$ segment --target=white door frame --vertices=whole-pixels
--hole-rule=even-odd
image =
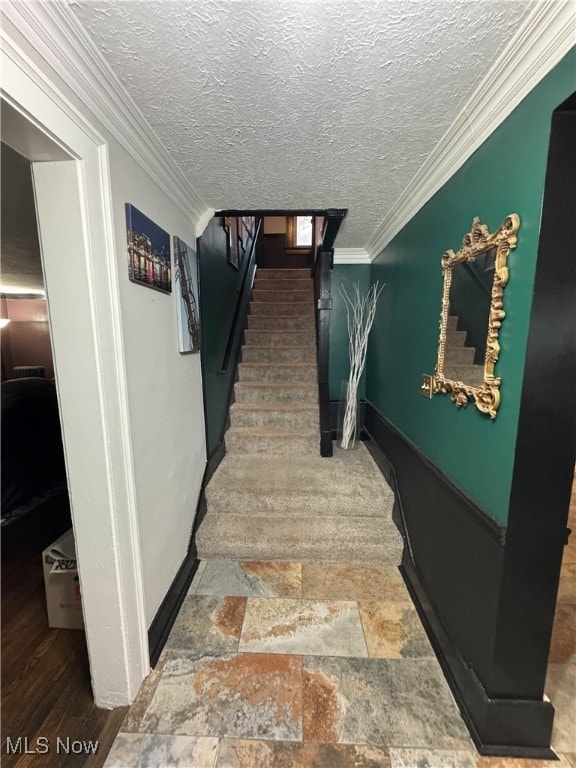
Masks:
[[[107,142],[2,30],[2,99],[20,115],[19,133],[9,143],[32,161],[57,383],[73,523],[75,531],[88,651],[96,705],[107,708],[130,704],[150,667],[129,423],[127,386],[121,327],[119,291],[115,252]],[[62,161],[62,150],[71,158]]]

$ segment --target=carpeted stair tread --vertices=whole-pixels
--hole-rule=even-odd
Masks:
[[[298,316],[309,316],[314,317],[314,305],[312,301],[305,301],[284,303],[280,310],[276,302],[272,301],[264,301],[252,299],[250,306],[250,315],[262,315],[275,317],[279,315],[285,316],[289,315]]]
[[[329,460],[318,457],[308,458],[295,457],[287,464],[278,462],[273,456],[252,456],[230,455],[218,468],[206,490],[207,505],[210,512],[244,514],[304,514],[328,516],[390,516],[394,500],[393,492],[363,446],[361,452],[350,460],[349,455],[335,449],[335,456]]]
[[[465,345],[466,338],[467,334],[466,331],[448,330],[446,336],[446,344],[452,348],[455,347],[460,347]]]
[[[312,327],[311,329],[285,330],[257,330],[247,329],[244,333],[246,345],[281,346],[300,346],[313,345],[315,342],[315,332]]]
[[[318,428],[314,427],[284,427],[279,429],[275,427],[268,427],[263,426],[259,427],[243,427],[229,428],[228,432],[233,432],[237,434],[250,435],[263,438],[283,435],[287,437],[316,437],[318,434]]]
[[[242,349],[242,362],[259,362],[263,363],[268,362],[272,363],[293,361],[294,362],[304,362],[311,363],[316,360],[316,347],[311,345],[305,346],[275,346],[253,345],[245,345]]]
[[[314,363],[259,363],[241,362],[238,366],[238,373],[240,382],[267,382],[271,381],[284,382],[316,382],[317,378],[317,365]]]
[[[266,516],[252,516],[217,514],[209,514],[204,519],[196,535],[196,543],[199,559],[208,559],[216,557],[255,560],[283,560],[297,562],[318,562],[345,563],[379,567],[399,565],[402,557],[402,540],[392,521],[384,518],[356,516],[352,517]]]
[[[312,291],[304,290],[296,290],[292,289],[281,291],[277,291],[260,288],[253,288],[252,303],[264,302],[268,303],[272,302],[278,305],[278,314],[282,314],[284,305],[293,303],[300,304],[307,303],[313,306],[313,295]]]
[[[444,370],[444,374],[445,378],[455,381],[460,381],[471,386],[479,387],[483,383],[484,377],[484,366],[471,364],[467,365],[454,365],[451,363],[445,363]]]
[[[304,315],[248,315],[247,320],[247,330],[306,330],[314,332],[315,328],[315,320],[313,314],[308,314]]]
[[[309,268],[299,268],[293,269],[289,268],[279,269],[274,269],[258,268],[256,275],[256,279],[285,279],[289,280],[291,279],[310,278],[311,272]]]
[[[458,316],[450,315],[449,315],[447,319],[447,329],[448,331],[452,331],[457,329],[458,321],[459,320]]]
[[[270,278],[263,281],[256,276],[253,287],[256,289],[262,288],[266,290],[277,290],[281,291],[286,290],[301,290],[312,291],[314,286],[313,280],[309,277],[308,278],[287,280],[288,279],[272,279]]]
[[[245,381],[237,381],[234,386],[235,401],[239,403],[256,402],[279,403],[291,403],[306,402],[313,404],[318,402],[318,389],[316,384],[312,382],[292,382],[286,381],[282,382],[270,381],[263,382]]]
[[[319,450],[319,431],[317,427],[287,427],[269,426],[267,427],[230,427],[227,431],[224,438],[227,455],[225,460],[231,455],[235,453],[245,456],[250,455],[268,455],[273,454],[276,458],[283,457],[317,457]]]
[[[448,359],[451,364],[462,365],[473,364],[475,349],[472,347],[451,347],[447,349],[445,357],[445,365]]]
[[[232,427],[297,427],[318,428],[318,408],[316,404],[310,404],[292,403],[288,404],[250,403],[233,403],[230,409],[230,422]]]

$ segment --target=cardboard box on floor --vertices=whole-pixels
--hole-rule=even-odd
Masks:
[[[49,553],[54,549],[58,549],[61,542],[70,536],[70,532],[67,532],[43,551],[42,556],[48,620],[49,626],[53,628],[80,629],[84,628],[79,581],[76,560],[68,559],[57,560]]]

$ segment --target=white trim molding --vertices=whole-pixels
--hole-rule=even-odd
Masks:
[[[370,264],[371,260],[366,250],[362,248],[334,248],[334,264]]]
[[[140,110],[73,14],[61,0],[32,4],[18,0],[5,0],[2,4],[2,16],[14,25],[80,102],[110,133],[188,219],[195,223],[207,207],[157,137]]]
[[[375,259],[395,236],[483,143],[537,84],[568,52],[576,43],[576,5],[574,0],[536,0],[532,10],[435,148],[365,246],[371,260]]]
[[[210,221],[214,216],[217,209],[213,208],[210,208],[205,210],[199,218],[196,224],[196,236],[197,238],[201,237],[204,232]]]
[[[26,25],[20,27],[22,6],[4,2],[1,35],[3,111],[9,111],[12,136],[17,131],[16,112],[20,120],[21,152],[33,162],[32,167],[46,285],[71,506],[79,563],[83,608],[93,690],[97,706],[108,708],[130,704],[149,670],[148,642],[128,405],[116,264],[107,143],[54,82],[43,58],[32,60],[45,37],[38,38]],[[78,370],[84,373],[82,397],[78,398]]]

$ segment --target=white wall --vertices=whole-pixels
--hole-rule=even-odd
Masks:
[[[128,278],[124,203],[129,202],[172,236],[177,235],[195,250],[196,246],[195,223],[185,218],[139,166],[113,141],[109,142],[114,223],[130,419],[134,474],[143,565],[146,618],[150,624],[187,551],[206,459],[200,354],[179,354],[174,285],[170,296],[130,282]]]
[[[199,355],[179,355],[175,298],[128,281],[124,205],[129,201],[168,232],[195,246],[195,228],[203,213],[202,201],[185,181],[85,37],[61,4],[2,3],[3,98],[11,106],[2,113],[2,133],[13,127],[10,144],[33,162],[55,361],[93,689],[98,706],[109,707],[130,703],[149,668],[146,632],[187,552],[206,457]]]

